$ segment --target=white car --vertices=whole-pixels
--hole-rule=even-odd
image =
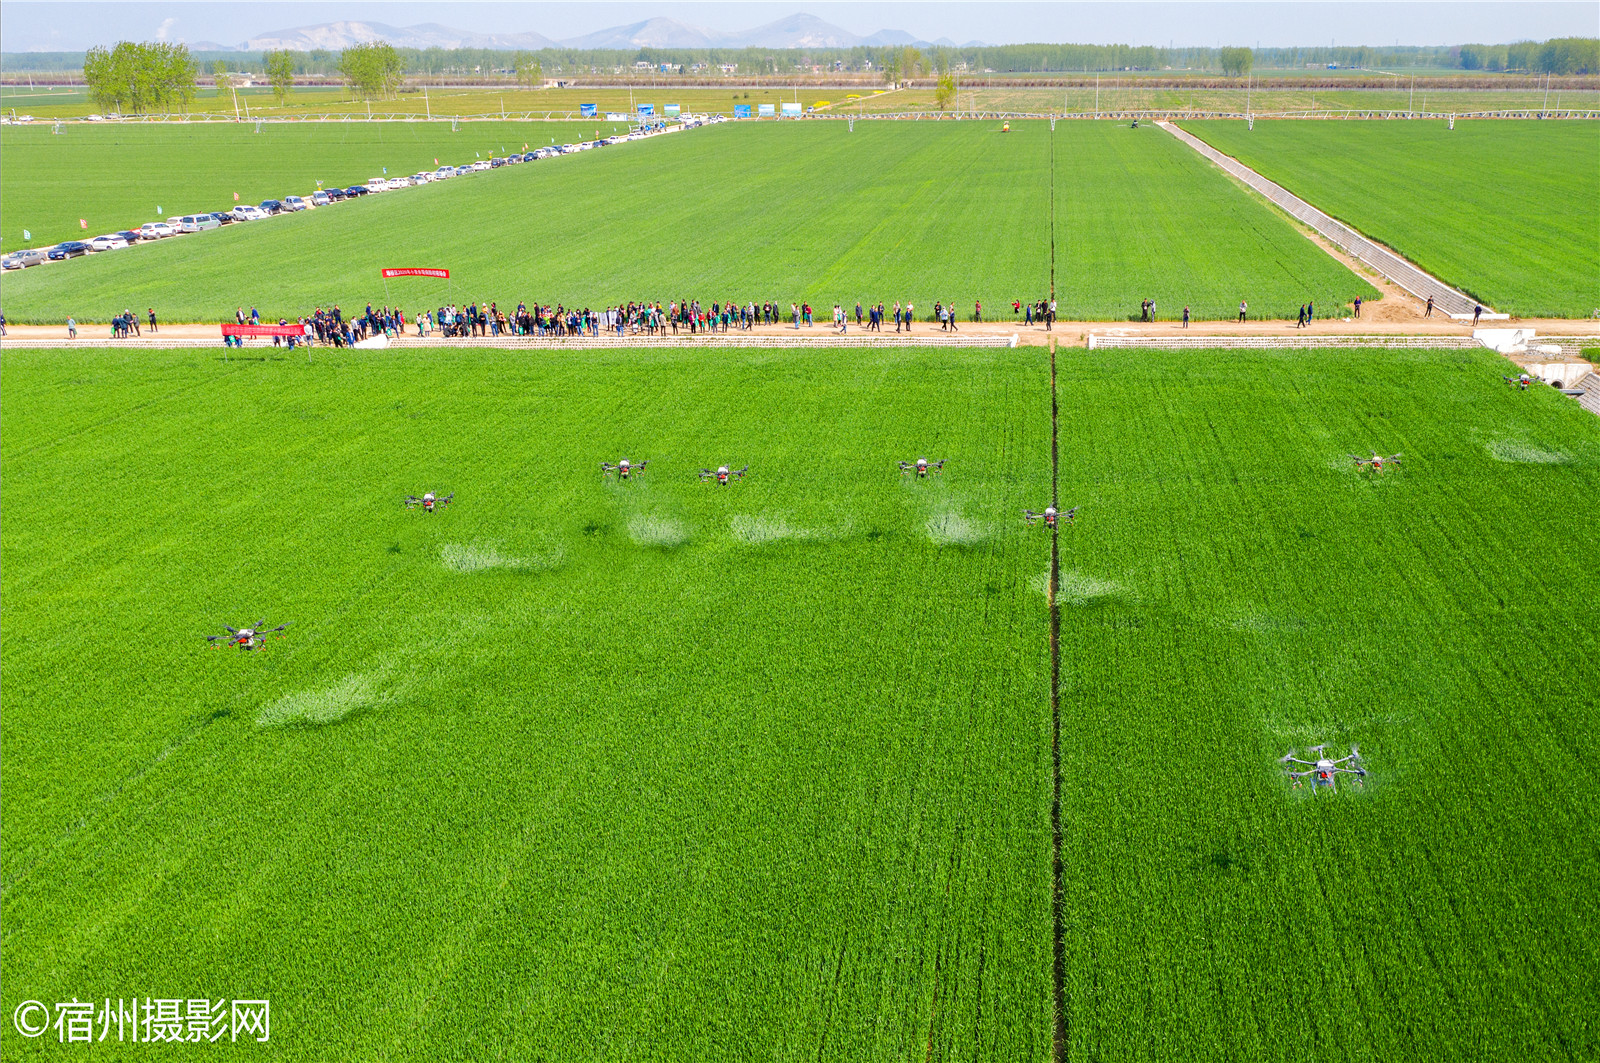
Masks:
[[[171,225],[165,222],[151,222],[141,225],[139,231],[142,239],[152,239],[170,237],[176,234],[177,230]]]
[[[470,165],[471,171],[488,171],[491,167],[491,163],[486,160],[479,160]]]
[[[434,173],[434,180],[446,179],[455,176],[455,168],[451,166],[440,166]]]
[[[294,212],[308,209],[309,205],[303,197],[295,196],[287,196],[282,202],[282,210],[286,212]]]
[[[88,114],[85,120],[91,122],[99,122],[104,120],[104,116],[97,114]]]
[[[107,234],[98,236],[86,241],[91,251],[98,252],[128,247],[128,241],[119,234]]]
[[[263,219],[270,216],[258,206],[245,204],[235,208],[230,212],[236,221],[251,221]]]

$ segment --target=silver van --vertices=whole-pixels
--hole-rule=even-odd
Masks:
[[[192,233],[221,227],[221,223],[211,213],[181,216],[169,222],[181,233]]]

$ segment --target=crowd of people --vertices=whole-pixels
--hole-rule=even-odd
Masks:
[[[520,302],[508,312],[494,301],[444,305],[409,315],[397,307],[367,305],[364,312],[348,317],[337,303],[329,308],[320,307],[293,322],[280,317],[278,326],[300,325],[302,335],[274,336],[274,345],[307,343],[345,348],[381,335],[395,340],[411,329],[418,338],[525,337],[691,335],[749,331],[759,326],[783,326],[795,329],[818,327],[819,313],[809,302],[791,303],[787,309],[775,301],[685,301],[630,302],[598,309]],[[862,331],[883,332],[891,319],[897,332],[911,332],[917,319],[914,304],[895,301],[893,305],[856,303],[852,312],[841,304],[834,304],[830,328],[846,334],[852,322]],[[1053,299],[1025,305],[1013,300],[1013,313],[1050,326],[1056,312]],[[935,301],[933,319],[942,331],[959,331],[959,314],[954,304]],[[239,307],[234,317],[238,325],[260,325],[260,312]],[[971,320],[982,323],[982,301],[974,303]]]

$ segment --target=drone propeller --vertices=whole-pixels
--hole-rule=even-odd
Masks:
[[[1298,762],[1295,756],[1295,751],[1291,750],[1289,753],[1280,758],[1279,763],[1285,763]]]
[[[1312,747],[1309,747],[1308,752],[1313,753],[1317,753],[1319,754],[1326,750],[1326,744]]]
[[[266,633],[274,633],[282,631],[293,623],[293,621],[288,621]]]

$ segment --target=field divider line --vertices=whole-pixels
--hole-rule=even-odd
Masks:
[[[1298,221],[1325,237],[1346,253],[1420,299],[1432,298],[1439,309],[1452,317],[1472,317],[1478,301],[1441,281],[1393,251],[1373,241],[1235,159],[1219,151],[1192,134],[1162,120],[1158,126],[1264,197]],[[1483,318],[1504,319],[1509,315],[1495,313],[1485,304]]]
[[[1066,952],[1063,907],[1064,902],[1061,812],[1060,618],[1058,597],[1059,581],[1059,528],[1052,526],[1050,568],[1047,592],[1051,667],[1052,761],[1052,881],[1053,1055],[1054,1063],[1063,1063],[1067,1056],[1070,1031],[1065,988],[1066,970]],[[1051,507],[1059,507],[1058,402],[1056,383],[1056,363],[1057,341],[1053,336],[1049,344],[1051,408]]]

